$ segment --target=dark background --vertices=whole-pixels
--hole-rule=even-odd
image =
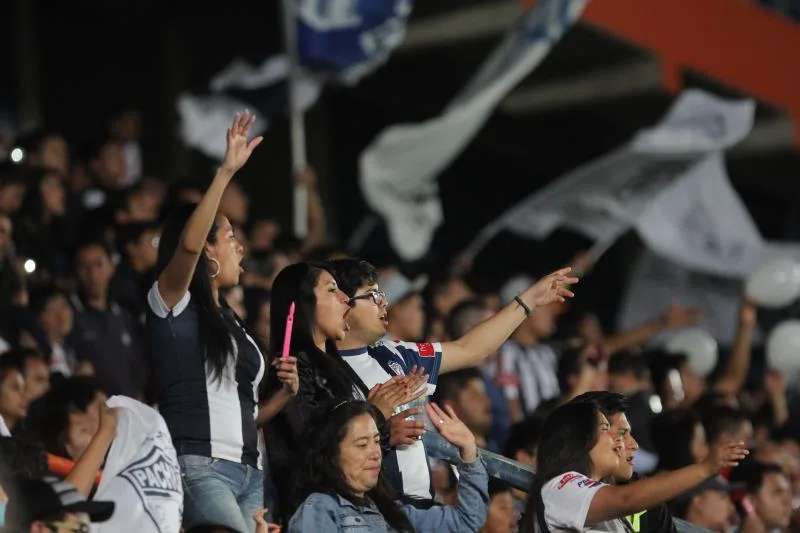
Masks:
[[[203,92],[211,76],[239,55],[256,63],[281,50],[279,2],[130,2],[16,0],[5,5],[0,28],[0,45],[7,54],[0,86],[0,114],[12,117],[27,98],[39,100],[43,126],[61,131],[73,145],[96,134],[114,112],[130,107],[141,111],[144,121],[143,144],[146,174],[169,180],[210,175],[214,162],[180,145],[175,99],[184,90]],[[622,144],[639,128],[654,123],[668,107],[673,96],[658,89],[634,97],[522,117],[496,112],[473,141],[439,178],[446,222],[438,232],[431,254],[424,261],[404,267],[410,273],[445,265],[487,223],[519,199],[564,173]],[[395,123],[421,120],[437,114],[470,76],[499,39],[500,35],[412,53],[395,53],[388,63],[353,88],[329,87],[307,117],[309,155],[321,178],[333,236],[343,243],[368,213],[356,181],[358,155],[382,128]],[[754,157],[728,158],[729,175],[766,239],[799,239],[800,211],[797,206],[800,160],[795,149]],[[251,216],[276,218],[289,227],[291,188],[288,130],[285,118],[273,121],[265,141],[239,179],[251,196]],[[566,260],[588,243],[579,236],[559,231],[541,244],[503,234],[487,247],[477,260],[474,282],[491,289],[510,273],[524,270],[536,275]],[[524,83],[533,84],[642,57],[646,53],[581,24],[573,28]],[[612,317],[628,269],[640,246],[635,236],[626,236],[598,265],[588,295],[591,301],[603,301],[603,319]],[[481,0],[417,0],[411,21]],[[395,260],[382,227],[376,230],[361,253],[379,263]],[[693,73],[686,73],[685,85],[707,88],[723,95],[739,95]],[[772,116],[780,111],[759,104],[758,116]],[[34,69],[34,75],[20,76],[27,69]]]

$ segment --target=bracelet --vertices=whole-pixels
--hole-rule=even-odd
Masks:
[[[530,316],[532,312],[531,308],[523,301],[519,295],[518,295],[514,297],[514,301],[520,306],[521,306],[524,311],[526,316]]]

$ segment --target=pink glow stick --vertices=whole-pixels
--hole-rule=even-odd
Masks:
[[[285,328],[285,332],[281,358],[287,358],[289,355],[292,333],[294,316],[295,312],[295,304],[293,301],[290,305],[286,321]]]

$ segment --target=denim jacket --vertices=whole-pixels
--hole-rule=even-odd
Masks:
[[[472,463],[461,463],[458,468],[460,476],[457,495],[458,503],[454,506],[434,506],[428,509],[418,509],[410,505],[401,506],[403,511],[416,531],[421,532],[453,533],[476,532],[482,527],[486,519],[488,500],[488,476],[482,461],[478,459]],[[394,532],[373,503],[368,506],[357,506],[340,496],[321,493],[310,494],[290,520],[287,533],[316,533],[339,532],[353,533]]]

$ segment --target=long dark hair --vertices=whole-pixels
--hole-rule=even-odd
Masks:
[[[320,410],[310,422],[307,429],[305,457],[302,463],[297,493],[298,501],[302,501],[310,494],[316,492],[339,496],[358,506],[368,505],[367,499],[357,497],[347,483],[340,466],[340,444],[344,439],[350,423],[354,418],[366,414],[370,415],[379,427],[380,417],[375,407],[363,401],[351,400],[332,404]],[[366,493],[366,497],[374,503],[392,529],[402,532],[413,532],[414,528],[396,502],[395,494],[381,471],[376,486]]]
[[[537,454],[537,471],[521,521],[520,532],[525,533],[534,533],[534,520],[538,521],[541,531],[546,533],[549,529],[545,523],[544,506],[541,494],[542,488],[549,480],[566,472],[573,471],[589,476],[592,468],[590,452],[597,442],[598,416],[597,404],[590,402],[564,404],[551,413],[544,422]]]
[[[228,306],[222,297],[218,306],[214,299],[209,273],[209,262],[204,252],[200,252],[189,287],[192,300],[197,308],[199,322],[198,327],[201,342],[205,349],[205,356],[213,378],[218,379],[222,376],[227,363],[234,353],[234,347],[229,328],[221,311]],[[176,208],[166,221],[160,238],[156,268],[156,277],[164,270],[178,248],[185,225],[197,206],[186,204]],[[215,220],[205,240],[210,244],[215,244],[218,225]]]
[[[353,380],[343,367],[343,363],[338,356],[333,341],[327,341],[325,351],[319,349],[314,342],[313,334],[316,312],[316,298],[314,289],[322,272],[326,270],[324,264],[307,262],[289,265],[278,274],[273,283],[271,297],[270,336],[270,360],[280,356],[284,339],[286,320],[291,303],[296,304],[290,349],[291,354],[299,358],[299,372],[303,378],[303,364],[307,363],[319,368],[333,397],[352,398]]]

